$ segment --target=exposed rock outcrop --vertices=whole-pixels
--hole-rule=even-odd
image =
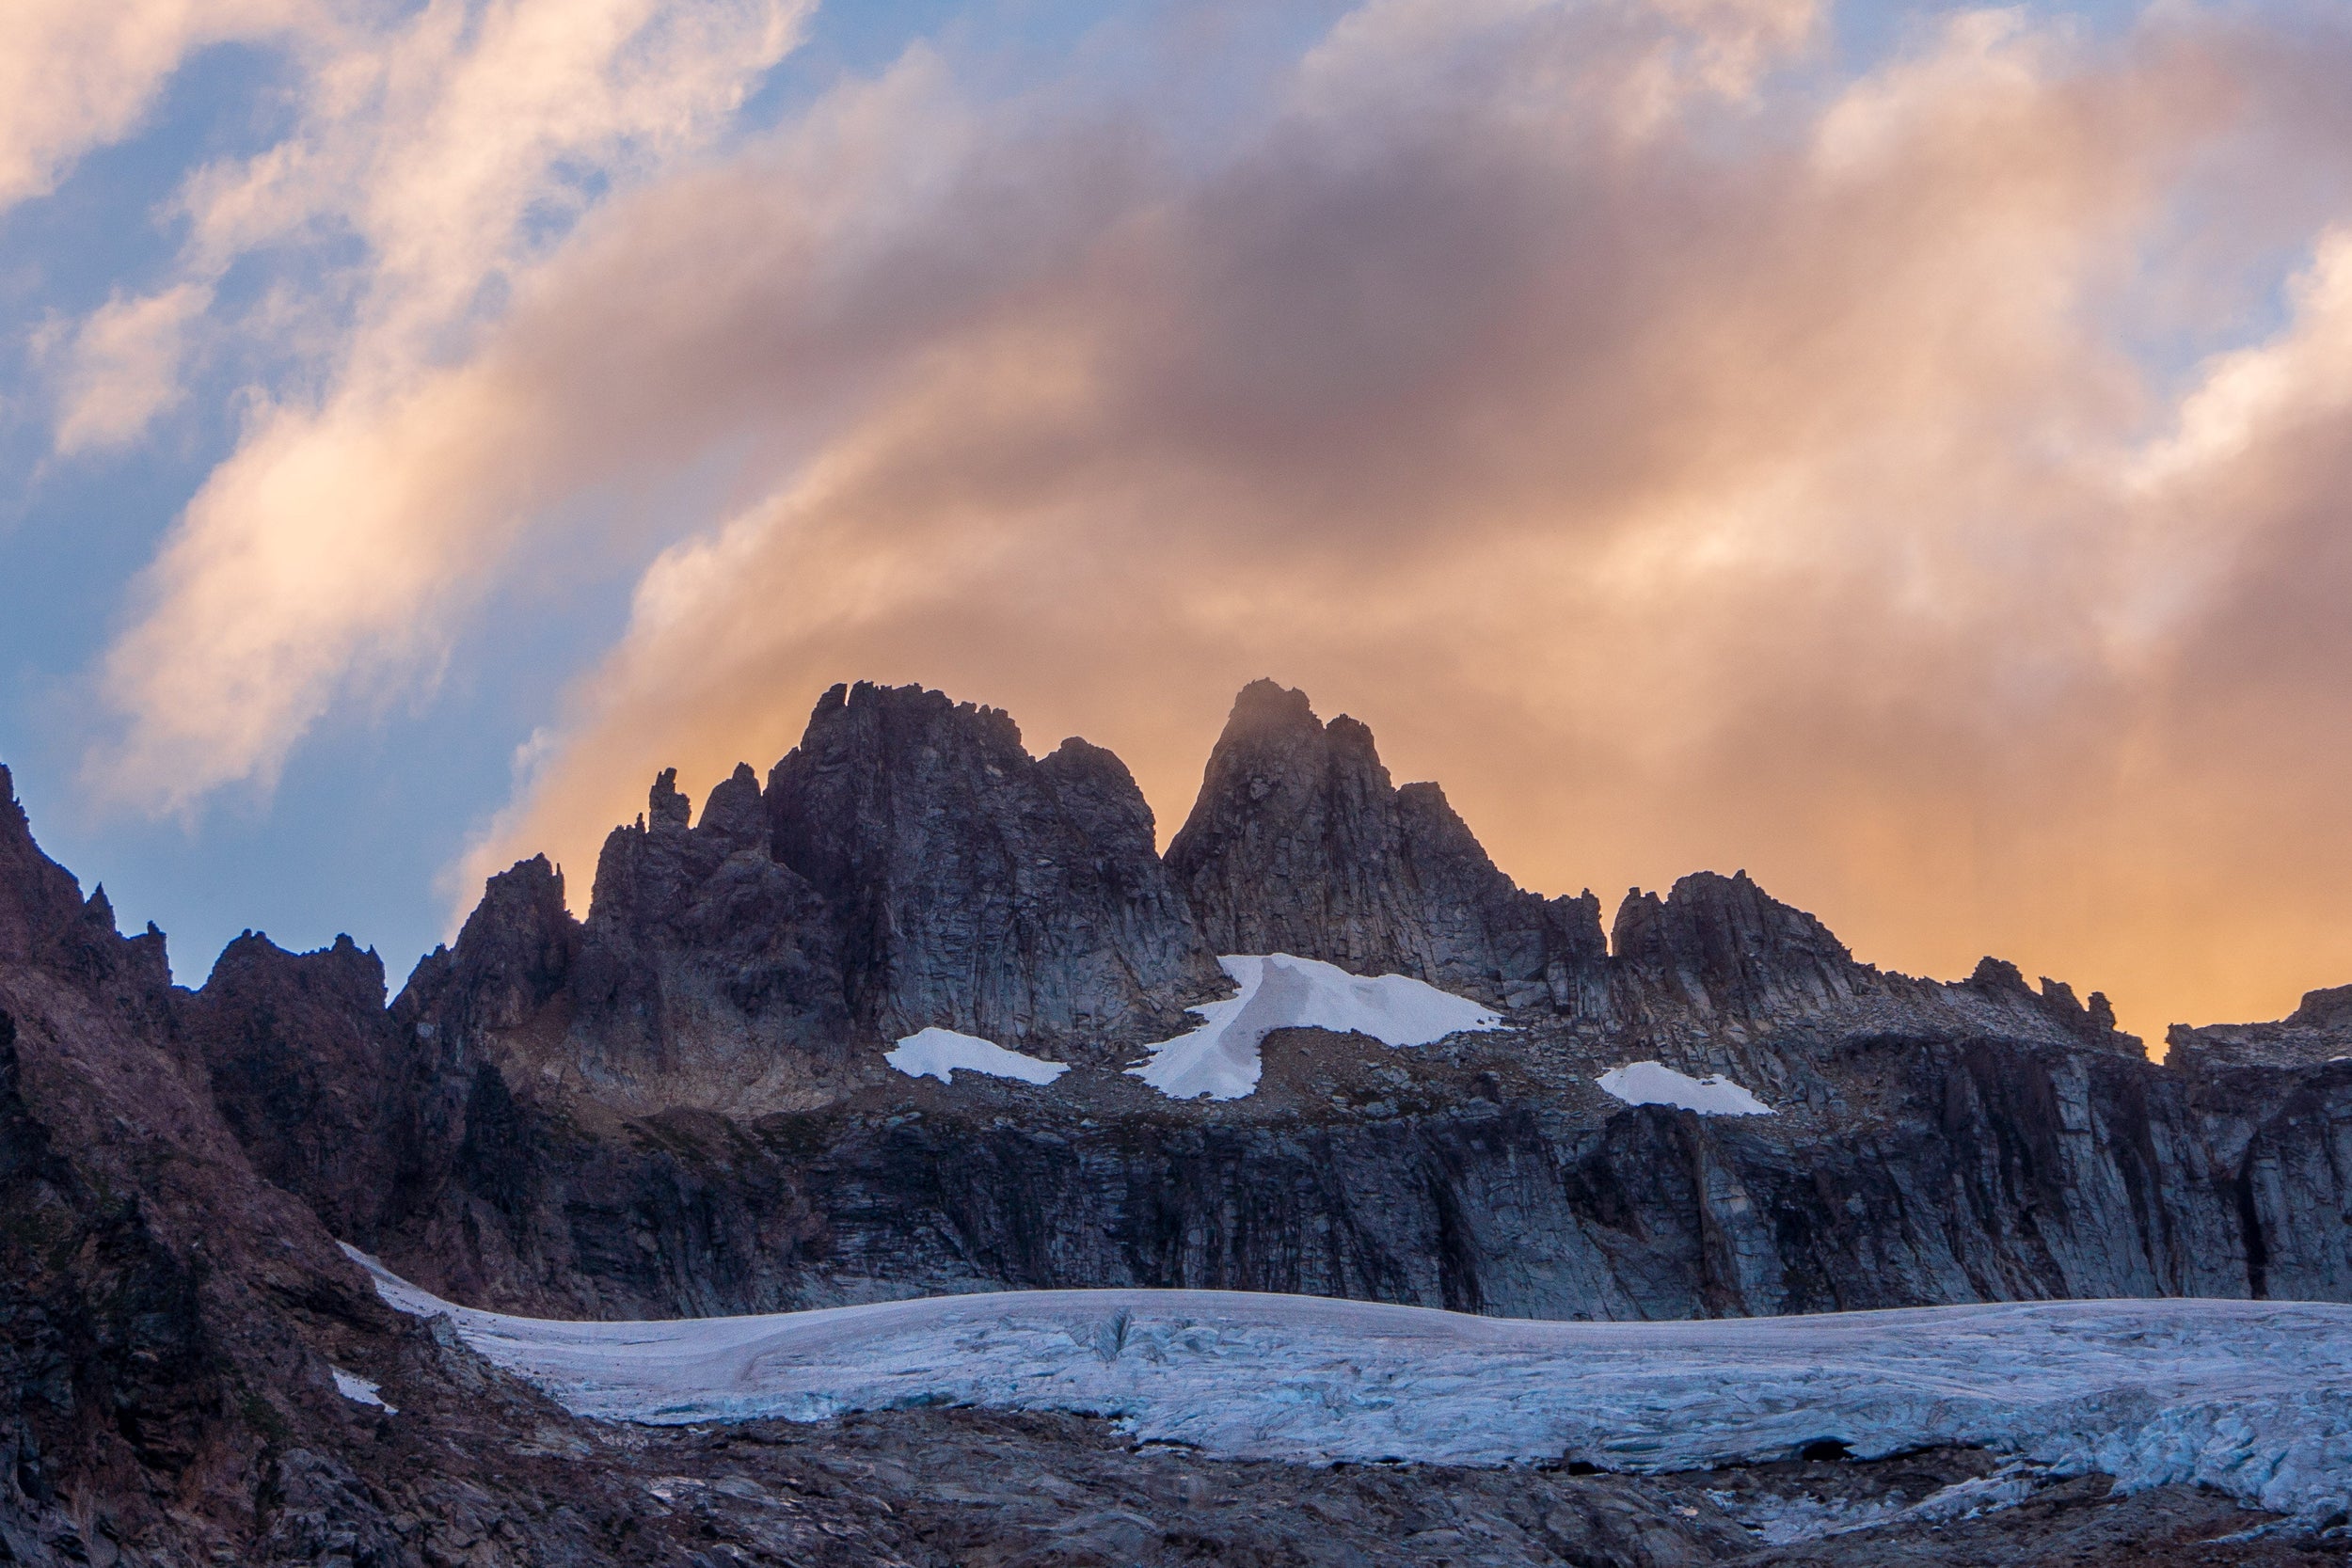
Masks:
[[[1494,864],[1434,784],[1393,787],[1367,726],[1343,715],[1323,723],[1303,693],[1263,679],[1244,688],[1209,760],[1199,799],[1166,856],[1211,942],[1222,953],[1290,952],[1365,974],[1401,973],[1505,1006],[1547,1005],[1571,1015],[1597,1014],[1607,1002],[1597,901],[1590,896],[1547,900],[1518,889]]]
[[[954,703],[938,691],[862,684],[832,689],[818,703],[801,744],[771,771],[766,800],[775,859],[813,884],[834,913],[850,1013],[862,1034],[885,1040],[936,1024],[1029,1049],[1135,1041],[1181,1025],[1183,1006],[1224,989],[1211,952],[1155,851],[1152,811],[1114,754],[1073,738],[1041,760],[1027,754],[1013,721],[1000,710]]]
[[[2201,1027],[2176,1025],[2168,1033],[2168,1045],[2177,1059],[2222,1067],[2300,1067],[2352,1060],[2352,985],[2306,992],[2296,1011],[2277,1022],[2212,1025]]]
[[[762,1100],[802,1086],[841,1060],[849,1036],[839,944],[823,901],[807,880],[771,857],[756,778],[746,765],[712,790],[698,823],[690,827],[687,804],[667,771],[655,782],[644,825],[615,829],[602,849],[588,917],[566,988],[572,1018],[559,1066],[617,1089],[658,1084],[670,1103],[726,1103],[732,1099]]]
[[[175,1022],[206,1068],[215,1102],[262,1177],[304,1196],[330,1229],[342,1236],[363,1236],[399,1180],[409,1148],[405,1133],[416,1089],[405,1036],[387,1011],[381,960],[342,936],[328,949],[300,956],[280,950],[264,936],[248,932],[224,949],[201,992],[180,1000]]]
[[[1818,919],[1765,895],[1743,870],[1729,878],[1701,872],[1680,879],[1666,897],[1631,889],[1616,913],[1610,941],[1627,1012],[1684,1007],[1703,1019],[1732,1021],[1764,1018],[1779,1013],[1819,1010],[1853,1001],[1862,974],[1846,948]]]

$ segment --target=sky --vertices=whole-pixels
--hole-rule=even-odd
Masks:
[[[1915,0],[13,0],[0,77],[0,748],[49,851],[108,893],[126,928],[161,925],[184,984],[246,927],[304,949],[349,931],[401,978],[507,863],[546,850],[584,902],[598,845],[666,766],[692,791],[780,756],[836,680],[915,681],[1010,710],[1037,752],[1075,733],[1120,752],[1171,832],[1238,686],[1269,674],[1371,724],[1398,780],[1434,778],[1523,886],[1602,894],[1742,867],[1883,967],[1953,978],[1988,952],[2112,997],[2128,1028],[2280,1016],[2305,989],[2352,982],[2352,13],[2335,0],[2053,0],[1996,9]]]

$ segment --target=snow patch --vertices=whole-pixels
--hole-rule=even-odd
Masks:
[[[390,1405],[380,1397],[380,1384],[339,1368],[330,1368],[338,1392],[346,1399],[360,1404],[383,1409],[388,1414],[397,1414],[397,1408]]]
[[[1266,1035],[1281,1028],[1305,1027],[1367,1035],[1393,1048],[1432,1044],[1453,1034],[1505,1028],[1502,1016],[1477,1003],[1403,975],[1359,976],[1326,962],[1279,954],[1221,956],[1219,965],[1240,989],[1234,997],[1187,1009],[1204,1020],[1200,1027],[1184,1036],[1148,1045],[1149,1059],[1126,1069],[1171,1099],[1237,1100],[1254,1092],[1262,1072],[1261,1046]]]
[[[934,1026],[900,1039],[883,1059],[898,1071],[912,1077],[934,1076],[944,1083],[952,1084],[954,1070],[962,1069],[1041,1085],[1052,1083],[1070,1069],[1068,1064],[1052,1062],[1017,1053],[986,1039]]]
[[[1107,1414],[1136,1440],[1188,1444],[1216,1457],[1316,1462],[1381,1460],[1491,1465],[1573,1457],[1610,1469],[1656,1473],[1784,1458],[1832,1436],[1864,1459],[1933,1446],[1983,1446],[2064,1475],[2105,1472],[2127,1492],[2177,1483],[2206,1483],[2265,1509],[2315,1519],[2352,1507],[2352,1306],[2182,1299],[1986,1305],[1743,1320],[1594,1323],[1507,1320],[1327,1298],[1192,1291],[1059,1291],[961,1295],[771,1315],[644,1323],[539,1321],[484,1312],[442,1302],[347,1247],[396,1309],[449,1319],[467,1343],[582,1417],[658,1424],[766,1418],[816,1420],[848,1412],[944,1404]],[[2004,1500],[1991,1485],[1941,1502],[1991,1507]]]
[[[1630,1105],[1664,1104],[1708,1116],[1772,1115],[1774,1110],[1749,1091],[1717,1073],[1705,1079],[1695,1079],[1655,1061],[1641,1061],[1609,1070],[1597,1080],[1598,1086],[1613,1097]]]

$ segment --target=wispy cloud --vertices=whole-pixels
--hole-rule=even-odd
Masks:
[[[242,442],[198,494],[140,587],[144,611],[104,661],[103,688],[129,722],[128,740],[99,769],[105,784],[133,800],[175,810],[229,783],[272,780],[289,747],[355,679],[410,677],[431,658],[549,476],[529,476],[533,396],[467,366],[477,337],[581,217],[615,196],[704,154],[795,38],[807,0],[437,0],[391,26],[352,35],[310,70],[299,130],[257,156],[198,172],[186,190],[186,276],[165,299],[208,285],[242,257],[286,248],[358,243],[356,264],[320,265],[278,314],[334,323],[327,363],[302,367],[291,388],[262,390]],[[77,403],[67,407],[58,441],[87,424]]]
[[[209,308],[213,292],[202,284],[182,283],[151,295],[127,299],[119,295],[80,323],[66,349],[55,442],[61,455],[120,446],[137,438],[158,416],[182,400],[181,369],[190,325]]]
[[[0,212],[26,198],[46,195],[82,154],[119,140],[134,130],[183,59],[202,48],[230,40],[294,37],[331,30],[332,7],[310,0],[11,0],[6,17],[6,46],[0,49]]]

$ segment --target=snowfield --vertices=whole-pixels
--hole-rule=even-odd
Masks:
[[[1042,1085],[1053,1082],[1069,1069],[1068,1064],[1051,1062],[1009,1050],[986,1039],[934,1026],[900,1039],[883,1059],[897,1070],[911,1077],[934,1076],[944,1083],[952,1084],[954,1071],[961,1069]]]
[[[1772,1115],[1772,1109],[1745,1088],[1718,1074],[1698,1080],[1655,1061],[1641,1061],[1604,1072],[1596,1082],[1605,1092],[1630,1105],[1664,1104],[1708,1116]]]
[[[1393,1048],[1432,1044],[1453,1034],[1505,1028],[1502,1016],[1479,1004],[1404,975],[1359,976],[1329,963],[1279,954],[1222,956],[1218,963],[1240,989],[1234,997],[1188,1009],[1204,1020],[1200,1027],[1175,1038],[1148,1045],[1149,1058],[1127,1070],[1171,1098],[1241,1099],[1255,1091],[1262,1071],[1261,1044],[1267,1035],[1281,1028],[1305,1027],[1367,1035]]]
[[[337,1390],[344,1398],[358,1403],[382,1409],[389,1415],[398,1415],[397,1408],[387,1403],[380,1396],[380,1386],[373,1381],[338,1368],[329,1368]]]
[[[464,1340],[580,1416],[660,1425],[771,1418],[811,1421],[846,1412],[944,1404],[1101,1413],[1141,1440],[1190,1444],[1215,1456],[1318,1462],[1395,1459],[1492,1465],[1567,1457],[1629,1471],[1668,1471],[1788,1456],[1817,1439],[1841,1439],[1861,1458],[1942,1444],[1987,1446],[2066,1474],[2104,1471],[2127,1489],[2202,1481],[2261,1507],[2314,1519],[2352,1507],[2352,1307],[2296,1303],[2167,1300],[1993,1305],[1769,1319],[1631,1323],[1536,1323],[1311,1297],[1184,1291],[1070,1291],[945,1297],[766,1316],[640,1323],[550,1322],[460,1308],[404,1282],[354,1250],[389,1305],[418,1316],[447,1315]]]

